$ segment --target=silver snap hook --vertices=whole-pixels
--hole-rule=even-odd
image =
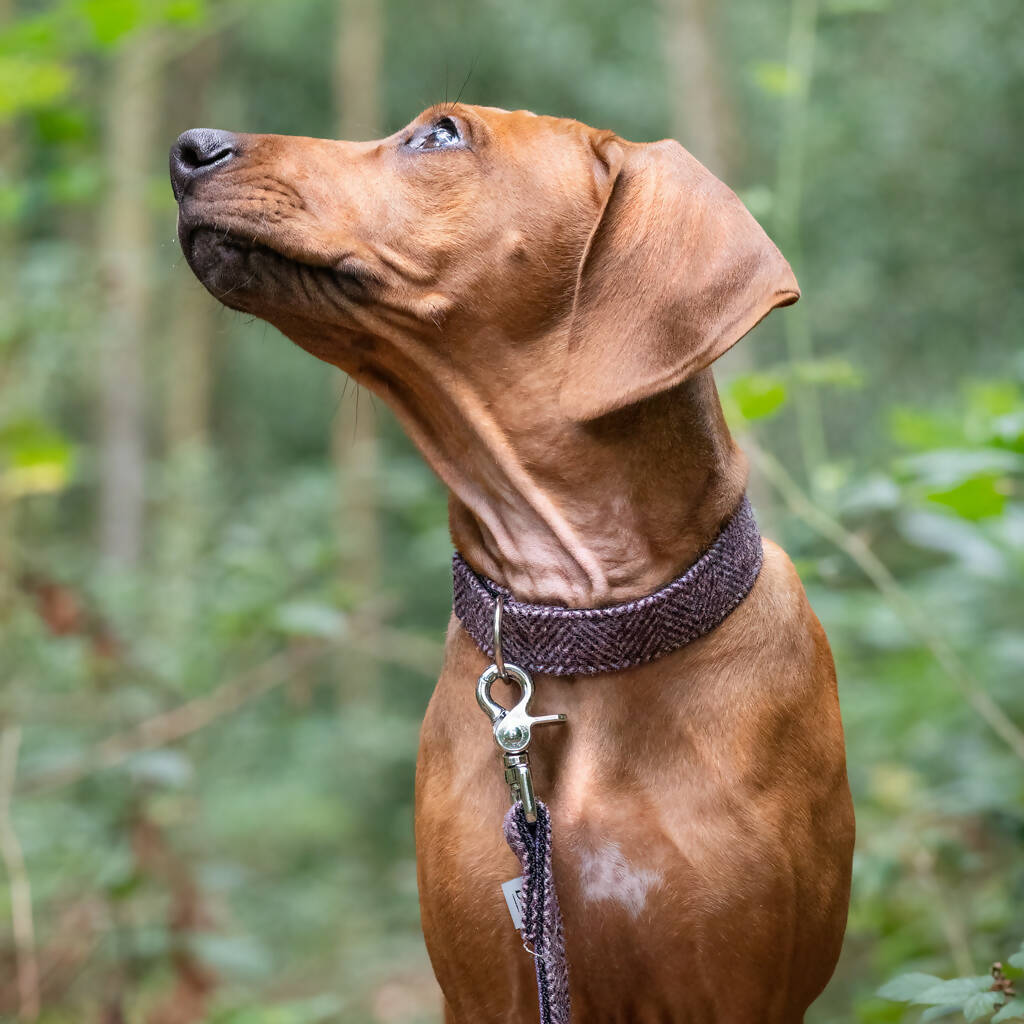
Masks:
[[[507,674],[505,681],[518,684],[521,694],[519,701],[508,709],[499,704],[490,696],[491,685],[500,678],[498,664],[492,664],[481,676],[477,685],[477,701],[490,720],[495,741],[502,753],[505,778],[512,802],[521,801],[527,822],[537,821],[537,803],[533,785],[527,749],[531,743],[533,726],[566,722],[565,714],[535,716],[530,714],[528,706],[533,694],[533,681],[529,674],[519,666],[509,663],[505,667]]]
[[[532,738],[532,728],[537,725],[552,724],[566,721],[566,716],[562,714],[535,716],[529,713],[529,704],[533,696],[534,686],[531,675],[517,665],[507,663],[505,681],[517,684],[520,690],[520,699],[511,708],[506,708],[496,702],[491,696],[491,686],[500,676],[497,664],[492,665],[479,677],[476,694],[478,703],[491,720],[496,743],[505,753],[520,753],[526,750]]]
[[[504,662],[502,644],[503,595],[497,594],[495,603],[493,637],[494,663],[485,670],[478,680],[476,695],[478,703],[491,721],[495,742],[502,752],[505,780],[508,786],[512,802],[521,801],[526,820],[531,823],[536,822],[538,813],[527,749],[532,739],[532,727],[539,725],[566,722],[565,714],[534,716],[529,713],[529,704],[534,692],[533,680],[527,671],[514,664]],[[510,708],[506,708],[493,699],[490,691],[494,682],[499,679],[510,684],[518,684],[521,699]]]

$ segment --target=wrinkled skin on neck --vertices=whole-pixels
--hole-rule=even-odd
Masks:
[[[559,382],[565,378],[574,293],[585,248],[607,200],[610,170],[600,144],[608,137],[574,121],[460,106],[450,111],[468,140],[467,148],[435,152],[411,152],[404,143],[438,116],[433,110],[387,140],[358,143],[270,136],[238,136],[240,153],[226,168],[195,182],[181,203],[179,229],[188,262],[210,291],[228,306],[266,318],[308,351],[348,373],[387,402],[451,493],[451,530],[456,546],[477,570],[508,586],[522,599],[590,607],[640,596],[679,573],[706,546],[742,495],[745,469],[725,426],[709,371],[663,394],[593,422],[575,423],[559,406]]]

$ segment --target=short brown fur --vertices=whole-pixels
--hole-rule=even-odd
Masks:
[[[724,422],[709,365],[771,310],[799,296],[790,267],[733,194],[673,141],[639,146],[573,121],[457,104],[428,111],[392,137],[369,144],[240,134],[233,160],[192,182],[181,197],[179,232],[191,267],[221,302],[265,318],[314,354],[349,373],[388,402],[449,491],[453,542],[476,570],[510,587],[519,599],[593,607],[642,596],[682,572],[708,545],[743,496],[747,467]],[[780,548],[766,541],[764,567],[751,595],[711,635],[647,666],[591,678],[539,677],[536,713],[567,712],[569,726],[539,735],[531,749],[537,788],[554,817],[556,875],[565,922],[575,1018],[581,1022],[797,1023],[830,977],[841,945],[849,893],[853,824],[832,656],[792,565]],[[491,734],[472,693],[487,660],[453,619],[449,627],[444,668],[424,721],[417,771],[416,828],[423,928],[450,1022],[528,1022],[537,1014],[532,965],[511,927],[498,886],[519,870],[499,831],[507,796]],[[422,153],[407,143],[450,116],[463,145]]]

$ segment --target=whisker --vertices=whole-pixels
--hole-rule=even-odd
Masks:
[[[234,292],[246,288],[254,280],[257,272],[253,271],[247,280],[240,284],[237,284],[223,293],[218,293],[218,297],[221,301]]]
[[[479,53],[473,58],[466,76],[452,105],[452,110],[458,104],[464,91],[472,76]]]

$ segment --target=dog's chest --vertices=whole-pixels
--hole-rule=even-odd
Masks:
[[[724,820],[684,825],[686,794],[679,794],[675,829],[610,797],[597,802],[593,815],[562,807],[556,794],[549,802],[554,828],[554,869],[564,923],[575,1020],[710,1021],[721,1019],[714,1005],[730,982],[720,962],[722,950],[749,963],[789,944],[793,920],[762,912],[789,897],[796,883],[778,840]],[[535,1005],[532,958],[523,948],[502,894],[502,884],[521,873],[499,830],[506,795],[498,773],[479,770],[453,793],[428,775],[418,792],[418,851],[424,931],[441,987],[463,1010],[454,1020],[529,1021]],[[681,987],[681,971],[689,980]]]
[[[740,679],[741,692],[729,693],[726,682],[737,674],[725,663],[716,679],[700,676],[695,657],[657,663],[660,676],[675,670],[687,678],[688,704],[675,707],[646,703],[609,699],[620,680],[582,680],[579,685],[608,688],[608,701],[595,691],[595,707],[618,707],[619,718],[589,720],[583,706],[571,707],[570,683],[544,680],[539,712],[570,711],[565,731],[531,747],[537,792],[552,814],[554,871],[565,929],[575,1019],[590,1021],[796,1022],[829,973],[842,935],[849,875],[850,822],[840,736],[833,735],[834,687],[808,684],[807,698],[781,705],[774,696],[754,701],[749,679]],[[471,646],[450,638],[447,666],[424,723],[417,777],[417,851],[424,933],[453,1021],[528,1021],[537,1010],[533,963],[512,923],[501,886],[521,871],[500,830],[509,797],[488,723],[475,704],[472,688],[483,657]]]

